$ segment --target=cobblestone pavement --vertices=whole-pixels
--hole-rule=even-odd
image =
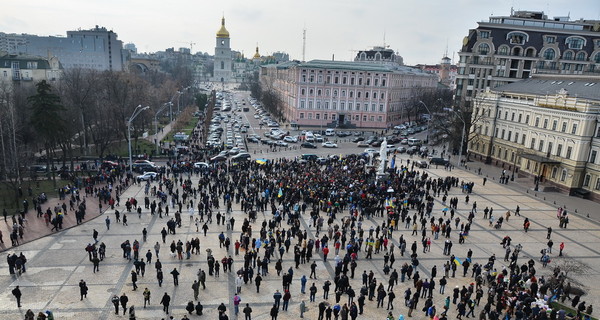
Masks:
[[[137,319],[156,319],[167,318],[159,304],[162,295],[166,292],[172,297],[172,316],[180,320],[186,312],[185,305],[193,299],[192,283],[199,268],[207,270],[206,249],[210,248],[218,260],[226,254],[225,249],[218,246],[218,234],[223,231],[234,241],[238,237],[244,215],[234,203],[235,231],[229,231],[213,222],[206,237],[196,230],[187,213],[182,214],[183,224],[176,235],[168,235],[166,243],[162,243],[160,233],[168,219],[150,215],[148,210],[144,210],[140,219],[137,214],[128,214],[129,226],[115,223],[114,210],[108,210],[99,217],[79,226],[22,245],[14,251],[24,253],[28,257],[27,272],[19,276],[10,275],[5,262],[0,267],[0,285],[5,288],[0,295],[0,319],[22,319],[26,310],[40,311],[53,310],[56,319],[124,319],[124,315],[115,315],[111,299],[112,295],[126,293],[129,298],[129,305],[135,305]],[[556,217],[556,208],[553,204],[511,186],[488,181],[484,188],[480,184],[482,178],[472,171],[454,170],[448,172],[440,168],[427,169],[431,175],[443,177],[453,175],[463,180],[476,182],[469,204],[465,204],[465,195],[457,188],[452,189],[449,197],[457,196],[460,200],[458,214],[465,221],[473,201],[477,201],[478,212],[465,245],[458,244],[458,235],[453,233],[453,254],[464,259],[469,248],[474,251],[473,262],[485,263],[491,254],[496,253],[498,269],[507,264],[502,261],[504,251],[499,243],[505,235],[510,235],[514,244],[521,243],[524,249],[519,261],[523,263],[531,257],[538,262],[540,250],[546,247],[546,227],[552,226],[555,249],[548,269],[536,263],[538,274],[549,274],[553,264],[561,262],[556,253],[560,242],[565,242],[565,259],[575,259],[588,265],[591,269],[584,275],[575,275],[586,287],[588,294],[583,299],[595,305],[600,304],[600,290],[592,284],[599,280],[600,226],[589,219],[572,215],[568,229],[559,229]],[[334,278],[333,251],[326,263],[317,254],[317,302],[309,303],[308,294],[300,294],[300,276],[310,274],[310,265],[305,264],[294,270],[294,279],[291,286],[292,299],[288,311],[280,311],[280,319],[298,319],[300,300],[305,300],[309,309],[305,314],[306,319],[316,319],[324,280]],[[141,240],[144,226],[149,231],[148,240],[141,245],[141,256],[158,241],[161,245],[159,257],[163,265],[165,280],[162,287],[158,286],[154,267],[155,255],[144,276],[139,278],[137,291],[133,291],[130,274],[134,264],[123,259],[120,244],[126,240]],[[217,305],[225,301],[230,318],[234,320],[232,298],[235,288],[233,274],[221,272],[221,277],[207,276],[207,289],[200,292],[200,300],[204,306],[204,319],[217,319]],[[241,292],[242,306],[249,302],[253,310],[253,319],[268,319],[274,290],[281,289],[281,276],[277,278],[272,261],[269,275],[265,277],[258,295],[253,284],[244,285]],[[438,276],[443,273],[442,265],[448,258],[442,254],[444,239],[433,240],[431,252],[419,255],[419,271],[423,278],[429,278],[432,266],[438,265]],[[201,243],[201,254],[181,261],[168,255],[170,241],[185,241],[199,236]],[[362,270],[373,270],[377,278],[386,285],[388,277],[383,275],[383,253],[370,260],[359,259],[356,276],[350,283],[359,292]],[[100,231],[99,241],[107,245],[106,258],[100,264],[100,271],[94,274],[85,247],[92,242],[92,229]],[[500,230],[493,229],[482,217],[483,207],[493,207],[496,215],[504,214],[508,210],[514,210],[519,203],[522,217],[512,216]],[[468,284],[474,280],[457,272],[457,278],[450,278],[445,295],[434,294],[435,305],[441,310],[445,296],[451,294],[451,288]],[[408,313],[403,304],[403,292],[413,281],[398,284],[394,289],[396,295],[394,316]],[[387,310],[375,308],[376,302],[367,302],[364,314],[358,319],[384,319]],[[413,241],[420,242],[421,236],[411,236],[411,231],[402,227],[392,235],[395,244],[402,233],[410,246]],[[143,187],[134,185],[120,198],[135,197],[143,204]],[[18,284],[23,292],[22,308],[18,308],[11,291]],[[78,282],[85,279],[89,288],[88,297],[80,301]],[[150,306],[143,308],[143,288],[148,288],[152,293]],[[253,230],[258,231],[263,220],[271,218],[269,213],[259,214],[257,222],[253,224]],[[176,267],[181,273],[178,286],[174,286],[170,271]],[[283,270],[293,266],[293,254],[285,254]],[[526,216],[532,221],[532,227],[528,233],[523,232],[522,223]],[[242,268],[242,255],[234,256],[233,271]],[[315,229],[309,227],[309,221],[305,215],[301,226],[309,229],[309,237],[315,236]],[[396,252],[395,268],[399,269],[407,259]],[[363,222],[364,229],[381,222],[381,217]],[[436,199],[435,216],[441,215],[442,204]],[[107,215],[113,220],[109,231],[106,227],[105,219]],[[423,313],[418,308],[413,315],[415,319],[423,318]],[[1,259],[6,262],[7,252],[2,252]],[[329,303],[335,302],[334,294],[330,294]],[[450,318],[457,314],[451,306]],[[308,279],[307,292],[313,280]],[[341,301],[346,302],[348,298],[344,295]],[[190,319],[199,317],[191,314]]]

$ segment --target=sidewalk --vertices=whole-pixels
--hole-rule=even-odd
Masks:
[[[566,194],[558,192],[552,192],[534,191],[535,185],[532,177],[520,177],[516,173],[514,181],[509,181],[505,186],[518,192],[523,194],[527,194],[536,199],[544,202],[557,208],[562,207],[567,210],[570,214],[575,214],[582,218],[586,218],[595,223],[600,223],[600,203],[576,197],[570,196]],[[480,180],[475,182],[477,186],[481,187],[485,176],[487,179],[486,185],[491,183],[498,184],[499,178],[504,168],[493,165],[486,164],[477,160],[471,162],[467,162],[466,169],[462,167],[459,169],[478,175],[478,170],[481,169]],[[543,182],[538,189],[543,191]],[[512,173],[506,168],[506,172]]]
[[[68,211],[63,219],[63,229],[59,231],[51,231],[53,226],[50,224],[46,226],[44,217],[37,217],[37,212],[31,208],[25,215],[26,222],[24,224],[25,228],[23,238],[19,240],[19,246],[11,247],[10,235],[12,231],[12,219],[9,215],[4,223],[0,221],[0,229],[4,243],[0,243],[0,252],[8,250],[18,251],[18,247],[28,242],[42,238],[48,235],[56,233],[77,226],[76,219],[74,211]],[[98,207],[98,198],[91,196],[85,197],[85,192],[81,192],[80,197],[86,201],[86,213],[83,222],[84,223],[97,217],[101,214]],[[41,206],[44,213],[48,207],[52,209],[65,203],[68,205],[69,199],[63,201],[56,197],[54,198],[49,198],[47,202]],[[107,209],[109,205],[103,205],[103,212]],[[100,187],[104,185],[97,185]]]

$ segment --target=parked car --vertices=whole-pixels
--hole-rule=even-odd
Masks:
[[[364,137],[356,137],[351,140],[353,142],[360,142],[365,140]]]
[[[437,158],[431,158],[430,160],[430,164],[441,165],[445,165],[449,163],[449,160],[443,158],[439,158],[435,157]]]
[[[318,146],[313,143],[309,142],[305,142],[301,144],[301,147],[306,148],[316,149],[317,147]]]
[[[338,147],[337,144],[334,143],[330,141],[326,141],[328,142],[324,142],[320,145],[322,145],[322,147],[329,148],[336,148]]]
[[[140,181],[146,181],[155,179],[158,175],[158,173],[154,172],[144,172],[143,174],[136,177],[137,180]]]
[[[427,162],[424,160],[419,160],[415,162],[417,167],[420,168],[427,168],[428,166]]]
[[[195,164],[193,165],[195,169],[205,169],[209,167],[209,164],[204,162],[195,162],[197,163],[193,163]]]
[[[357,143],[357,147],[367,147],[370,145],[364,141],[361,141]]]
[[[405,147],[401,146],[400,146],[395,150],[399,153],[406,153],[407,151],[407,149]]]
[[[240,152],[240,153],[232,157],[232,160],[235,160],[239,161],[243,160],[247,160],[251,158],[251,155],[249,153],[245,152]]]

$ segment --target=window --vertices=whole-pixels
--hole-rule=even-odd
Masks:
[[[593,150],[591,153],[589,162],[591,163],[595,163],[596,158],[597,154],[597,151]]]
[[[313,109],[313,102],[314,101],[310,100],[308,102],[308,107],[309,109]]]
[[[566,51],[563,55],[563,59],[568,60],[573,60],[573,52],[571,51]]]
[[[506,111],[504,115],[504,120],[507,120],[508,118],[508,112]]]
[[[521,138],[521,144],[524,145],[525,145],[526,137],[526,136],[524,133]]]
[[[528,35],[522,32],[511,32],[507,34],[507,38],[505,39],[510,40],[511,45],[512,44],[523,45],[527,40],[528,42]]]
[[[312,119],[312,115],[314,115],[312,113],[308,113],[308,119]]]
[[[600,52],[596,53],[596,54],[594,58],[594,62],[596,63],[600,63]]]
[[[537,139],[533,138],[532,137],[531,142],[530,148],[533,149],[535,148],[535,144],[536,140]]]
[[[535,122],[535,127],[539,127],[539,123],[540,119],[536,117]]]
[[[322,90],[318,89],[320,90],[317,90],[317,96],[321,96],[322,94]]]
[[[553,167],[551,173],[551,177],[552,179],[556,179],[556,176],[558,168],[557,167]]]
[[[316,114],[315,115],[315,119],[318,120],[320,119],[320,114],[318,113]]]
[[[572,151],[572,147],[570,146],[568,147],[567,148],[567,149],[565,157],[566,159],[570,159]]]
[[[545,39],[546,43],[551,44],[555,43],[556,38],[553,36],[546,36]]]
[[[489,53],[490,49],[489,45],[485,43],[481,43],[483,44],[480,44],[478,49],[479,53],[479,54],[483,55],[487,55]]]
[[[585,187],[589,187],[590,179],[591,181],[591,176],[588,174],[586,174],[583,182],[583,186]]]
[[[542,140],[539,141],[538,151],[542,152],[543,151],[544,141]]]
[[[585,52],[579,52],[577,55],[576,60],[580,61],[584,61],[586,60],[586,56]]]
[[[501,137],[499,138],[504,139],[505,135],[505,129],[502,129]]]
[[[300,113],[299,117],[300,119],[304,119],[304,113]]]
[[[569,36],[565,41],[565,45],[566,43],[569,49],[574,49],[578,50],[582,49],[585,44],[586,40],[584,38],[576,36]]]
[[[334,77],[334,83],[337,84],[339,83],[339,77],[335,76],[337,77]]]
[[[557,127],[557,120],[555,120],[553,121],[552,130],[555,131],[556,131]]]
[[[548,119],[544,119],[543,126],[544,129],[547,129],[548,125]]]
[[[515,117],[515,113],[513,112],[511,116],[511,121],[515,122],[514,121]]]
[[[512,131],[508,131],[508,135],[506,140],[509,141],[511,141],[512,133]]]
[[[518,141],[519,133],[517,132],[515,132],[515,137],[514,142],[517,143],[518,143]]]
[[[550,143],[549,141],[547,149],[547,154],[550,155],[552,150],[553,145],[551,141]]]
[[[305,102],[306,101],[302,100],[300,102],[300,109],[304,109],[305,107]]]
[[[528,115],[526,115],[525,123],[528,124],[529,124],[530,116]]]
[[[220,65],[222,70],[225,69],[224,62],[225,61],[221,61]]]
[[[502,55],[508,55],[508,49],[510,49],[506,46],[501,46],[499,49],[499,54]]]
[[[600,176],[598,179],[597,177],[595,189],[598,190],[600,190]]]
[[[561,171],[561,176],[560,181],[564,182],[566,180],[567,174],[567,170],[565,169],[563,169],[562,173]]]
[[[577,128],[577,123],[574,123],[572,127],[571,134],[576,134]]]
[[[518,122],[520,123],[522,120],[522,114],[519,114],[518,117]]]
[[[301,89],[301,95],[305,95],[305,89],[303,89],[305,88]]]
[[[555,50],[551,48],[549,48],[544,51],[543,56],[545,60],[553,60],[555,57]]]
[[[562,144],[559,144],[557,147],[556,156],[559,156],[560,158],[562,151],[562,146],[563,148]]]
[[[489,31],[480,31],[479,36],[480,34],[480,38],[484,39],[488,39],[490,34]]]
[[[566,132],[567,126],[567,122],[563,122],[562,125],[561,132],[564,132],[562,133]]]

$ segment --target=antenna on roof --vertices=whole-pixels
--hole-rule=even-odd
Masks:
[[[302,54],[302,62],[303,62],[307,61],[305,59],[306,41],[306,28],[304,25],[303,32],[303,37]]]

